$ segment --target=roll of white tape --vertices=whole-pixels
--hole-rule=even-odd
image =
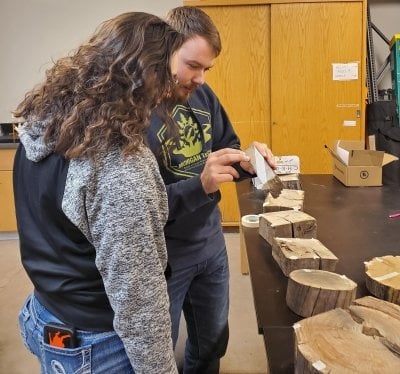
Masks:
[[[241,218],[241,220],[242,226],[247,227],[253,227],[258,228],[259,226],[259,215],[246,215]]]

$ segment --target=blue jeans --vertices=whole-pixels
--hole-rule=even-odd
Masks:
[[[186,342],[183,369],[184,374],[204,373],[211,374],[218,373],[220,358],[225,354],[228,342],[229,333],[228,324],[229,294],[229,269],[226,248],[202,263],[178,270],[172,269],[171,277],[167,280],[170,303],[170,309],[172,324],[172,333],[173,343],[175,348],[179,332],[179,325],[182,309],[186,320],[188,338]]]
[[[19,314],[19,320],[21,335],[27,349],[32,353],[37,356],[41,364],[41,370],[43,374],[91,374],[105,373],[109,374],[130,373],[134,373],[133,369],[127,356],[121,340],[114,331],[104,332],[95,332],[76,330],[79,348],[60,348],[48,345],[43,340],[43,329],[45,324],[51,322],[61,323],[62,322],[45,308],[34,295],[30,295],[27,299]]]

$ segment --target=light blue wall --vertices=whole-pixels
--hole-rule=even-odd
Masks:
[[[182,0],[54,0],[0,0],[0,122],[11,122],[11,112],[22,99],[25,92],[44,78],[44,72],[50,65],[52,59],[56,59],[72,50],[89,37],[101,22],[123,12],[130,11],[142,11],[164,16],[168,9],[184,4]]]

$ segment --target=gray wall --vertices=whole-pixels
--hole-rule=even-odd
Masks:
[[[183,0],[28,0],[0,0],[0,48],[1,52],[0,67],[0,122],[11,122],[11,112],[22,99],[24,94],[35,84],[42,80],[45,70],[51,66],[51,60],[57,58],[75,48],[93,32],[97,25],[104,20],[123,12],[132,10],[143,11],[163,16],[167,10],[176,6],[182,5]],[[390,40],[394,33],[400,33],[400,0],[369,0],[372,21]],[[381,66],[389,52],[388,46],[374,33],[374,41],[377,67]],[[380,88],[391,88],[390,72],[386,71],[379,85]]]
[[[12,121],[11,112],[22,99],[25,93],[37,83],[43,79],[45,70],[51,66],[51,60],[56,59],[75,48],[90,36],[98,25],[103,21],[126,11],[142,11],[164,16],[168,9],[184,4],[182,0],[43,0],[0,0],[0,48],[1,52],[0,65],[0,123]]]

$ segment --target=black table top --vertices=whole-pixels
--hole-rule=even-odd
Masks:
[[[378,256],[391,255],[400,255],[400,218],[389,218],[389,214],[400,212],[400,186],[364,187],[345,187],[331,175],[300,175],[302,188],[305,192],[304,211],[317,219],[317,239],[340,259],[336,267],[336,273],[344,274],[358,284],[357,298],[369,294],[365,286],[365,278],[364,262]],[[263,334],[271,373],[294,373],[294,357],[293,324],[302,318],[291,311],[286,305],[286,297],[287,279],[271,255],[271,247],[258,233],[258,229],[243,227],[259,333]],[[237,182],[237,189],[241,216],[249,214],[258,214],[262,212],[262,205],[265,199],[264,192],[255,190],[250,181]]]

